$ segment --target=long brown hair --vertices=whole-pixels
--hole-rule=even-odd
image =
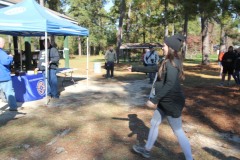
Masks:
[[[179,78],[183,80],[185,79],[183,65],[182,61],[183,62],[182,54],[181,53],[183,52],[178,52],[169,47],[168,46],[168,51],[167,55],[166,55],[164,60],[161,65],[158,72],[160,79],[162,78],[162,74],[166,71],[166,65],[167,61],[171,61],[169,62],[171,63],[173,67],[175,67],[179,70],[180,74],[179,73]],[[180,60],[180,65],[178,66],[175,64],[174,59],[175,58],[176,58]]]

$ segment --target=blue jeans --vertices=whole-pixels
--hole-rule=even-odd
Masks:
[[[107,62],[106,71],[106,78],[110,78],[114,77],[114,62],[107,61],[109,62]]]
[[[236,83],[236,84],[240,84],[240,70],[235,70],[234,74],[233,72],[233,77]]]
[[[10,81],[1,81],[0,84],[0,89],[4,92],[9,105],[10,109],[17,109],[17,103],[16,101],[14,89],[12,84],[12,80],[8,80]]]
[[[55,69],[49,69],[48,72],[48,78],[47,89],[47,93],[48,91],[47,95],[53,98],[59,98],[58,89],[58,85],[57,74],[56,76],[57,70]],[[46,74],[45,70],[43,73],[44,80],[45,82],[45,72]]]

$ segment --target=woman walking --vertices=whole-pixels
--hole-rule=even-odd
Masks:
[[[150,152],[157,138],[158,134],[158,127],[165,117],[168,121],[174,133],[177,138],[186,160],[193,160],[191,149],[189,141],[184,132],[182,128],[182,117],[181,119],[182,112],[185,102],[185,98],[181,88],[180,80],[184,78],[183,66],[182,61],[182,57],[180,51],[184,37],[181,35],[175,35],[165,39],[163,49],[165,57],[159,69],[157,66],[147,67],[132,67],[128,68],[133,72],[158,72],[159,81],[155,82],[155,97],[147,101],[146,105],[150,107],[155,107],[157,108],[154,112],[153,116],[151,120],[151,127],[148,135],[148,139],[144,147],[137,145],[133,145],[133,150],[146,158],[150,158]]]

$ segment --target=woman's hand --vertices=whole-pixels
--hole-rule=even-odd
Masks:
[[[149,99],[145,104],[147,107],[152,108],[156,108],[157,106],[157,104],[152,103]]]
[[[132,66],[131,66],[126,69],[131,72],[132,70]]]

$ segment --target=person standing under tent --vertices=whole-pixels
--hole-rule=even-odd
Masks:
[[[151,126],[145,146],[140,146],[139,144],[133,145],[133,150],[137,153],[141,154],[144,158],[150,158],[150,151],[153,147],[158,135],[158,127],[166,117],[174,133],[177,138],[186,160],[193,160],[190,143],[184,132],[182,128],[182,112],[185,102],[185,97],[181,88],[180,80],[185,78],[184,77],[182,57],[180,50],[185,37],[179,34],[172,36],[165,39],[163,49],[165,57],[160,66],[160,69],[158,66],[144,67],[131,67],[127,68],[133,72],[158,72],[159,81],[156,81],[154,85],[156,86],[155,95],[154,97],[149,99],[146,103],[147,107],[156,108],[156,109],[151,120]]]
[[[144,62],[146,65],[147,66],[157,66],[159,60],[159,56],[157,52],[155,51],[153,46],[149,46],[149,52],[148,50],[144,56]],[[148,83],[152,84],[156,73],[151,73],[150,71],[149,76],[150,82]]]
[[[105,56],[105,60],[106,74],[106,78],[114,78],[114,63],[115,63],[117,59],[116,52],[113,50],[113,46],[111,46],[110,45],[109,50],[106,51]]]
[[[47,53],[48,51],[47,57],[48,55],[48,63],[49,64],[45,64],[45,50],[40,51],[38,58],[38,64],[36,69],[34,70],[38,70],[43,71],[44,78],[45,80],[45,66],[47,65],[48,69],[48,76],[47,91],[48,91],[47,95],[49,100],[53,101],[57,99],[59,99],[58,86],[58,82],[56,73],[57,73],[58,66],[60,58],[59,54],[57,49],[51,45],[49,39],[47,39],[47,45],[46,47],[48,48]],[[45,41],[43,41],[43,44],[45,48]]]
[[[16,99],[11,77],[11,69],[10,71],[11,64],[13,61],[13,57],[10,53],[9,56],[3,49],[5,44],[5,40],[1,37],[0,38],[0,90],[2,90],[5,95],[6,98],[9,106],[10,107],[9,111],[17,111],[18,106],[17,105]]]

